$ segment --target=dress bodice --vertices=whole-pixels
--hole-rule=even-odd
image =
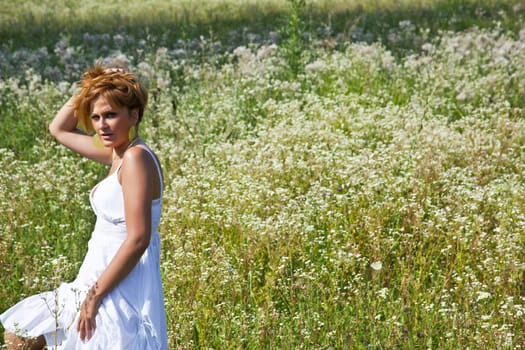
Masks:
[[[112,224],[113,228],[125,233],[126,228],[125,223],[125,216],[124,199],[122,187],[118,179],[118,175],[122,162],[118,167],[116,171],[111,174],[94,186],[91,191],[89,196],[92,209],[97,217],[97,225],[105,225]],[[152,214],[152,232],[155,232],[160,223],[160,219],[162,208],[162,174],[160,170],[160,166],[156,158],[148,148],[142,145],[136,145],[148,151],[155,163],[158,171],[161,185],[161,194],[160,198],[154,199],[151,206]]]

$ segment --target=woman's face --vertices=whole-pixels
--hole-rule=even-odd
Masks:
[[[122,107],[112,106],[108,100],[103,96],[98,96],[92,103],[91,114],[90,116],[93,127],[95,131],[99,136],[101,141],[104,146],[113,148],[118,152],[125,149],[130,141],[128,136],[131,126],[136,125],[138,114],[136,110],[130,110],[126,107]]]

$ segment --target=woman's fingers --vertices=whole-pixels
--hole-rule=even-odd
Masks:
[[[79,336],[82,341],[85,339],[86,335],[85,326],[85,322],[82,318],[82,315],[81,318],[79,320],[77,327],[77,331],[79,332]]]
[[[82,341],[86,340],[90,340],[96,328],[96,306],[88,299],[86,299],[82,305],[81,308],[79,319],[77,326],[77,331],[79,332],[79,336]]]
[[[82,341],[91,339],[95,331],[96,327],[96,323],[94,319],[89,319],[85,318],[85,320],[81,315],[77,328],[78,333],[79,331],[79,336]]]

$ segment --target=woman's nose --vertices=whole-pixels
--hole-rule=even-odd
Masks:
[[[107,126],[106,118],[102,117],[97,121],[97,124],[98,128],[105,128],[103,127]]]

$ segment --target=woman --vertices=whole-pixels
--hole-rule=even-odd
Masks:
[[[147,92],[134,75],[121,69],[106,69],[96,66],[83,74],[79,93],[61,108],[49,126],[50,132],[60,143],[83,156],[110,166],[109,175],[93,188],[90,194],[91,205],[97,217],[95,228],[90,239],[86,256],[74,282],[61,284],[55,291],[47,292],[24,299],[0,316],[5,329],[5,340],[9,349],[42,349],[46,344],[49,348],[66,349],[168,349],[159,256],[160,240],[157,230],[162,206],[162,175],[159,163],[155,155],[135,133],[142,118],[147,101]],[[95,132],[93,138],[76,127],[79,123],[88,133]]]

